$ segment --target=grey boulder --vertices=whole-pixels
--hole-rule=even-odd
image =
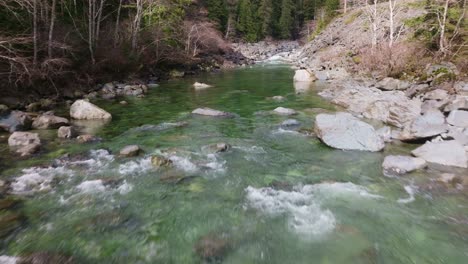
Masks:
[[[372,126],[356,118],[348,113],[338,113],[336,114],[320,114],[316,116],[315,125],[314,130],[318,137],[327,145],[334,148],[345,150],[351,150],[370,151],[374,152],[382,150],[385,146],[384,140],[375,130]]]
[[[458,142],[454,140],[449,141],[435,142],[427,142],[422,146],[412,151],[412,154],[417,157],[419,157],[427,161],[427,162],[439,164],[447,166],[453,166],[458,167],[467,168],[467,155],[463,146]]]
[[[403,174],[408,173],[415,170],[421,169],[427,166],[427,164],[425,160],[421,158],[417,158],[406,156],[386,156],[382,165],[385,175],[399,174]]]
[[[110,119],[112,118],[111,114],[95,105],[87,101],[83,100],[77,100],[71,105],[70,110],[70,116],[75,119],[82,120],[105,119]]]

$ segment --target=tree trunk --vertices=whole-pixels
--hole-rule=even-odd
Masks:
[[[123,0],[120,0],[117,12],[117,16],[116,21],[114,33],[114,47],[116,47],[118,43],[119,39],[119,31],[120,17],[122,4]]]
[[[38,58],[38,25],[37,20],[38,20],[37,16],[38,14],[37,1],[39,0],[34,0],[33,3],[33,64],[35,68],[37,66]]]
[[[445,43],[446,43],[445,36],[445,32],[447,16],[448,8],[449,4],[449,0],[445,0],[444,12],[443,13],[442,20],[440,24],[440,34],[439,47],[439,51],[443,54],[445,54],[447,49]]]
[[[53,39],[53,33],[55,24],[56,14],[56,1],[58,0],[54,0],[52,1],[51,12],[51,17],[49,30],[48,39],[48,55],[49,59],[51,59],[53,55],[52,53]]]

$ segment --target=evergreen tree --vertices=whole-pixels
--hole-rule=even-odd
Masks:
[[[253,8],[252,4],[250,0],[240,0],[238,8],[238,15],[237,30],[242,33],[247,41],[252,42],[256,41],[258,38],[256,23],[254,15]]]
[[[224,0],[205,0],[205,4],[207,8],[209,13],[208,16],[209,18],[215,21],[219,24],[221,30],[224,32],[226,29],[228,21],[228,17],[229,15],[226,3]]]
[[[279,21],[280,38],[287,39],[291,37],[291,32],[293,27],[294,21],[292,13],[293,9],[293,4],[292,0],[282,0],[281,11],[281,15]]]
[[[258,11],[258,17],[260,21],[260,31],[262,36],[264,37],[271,36],[273,32],[272,31],[272,23],[273,7],[272,0],[260,0],[260,5]]]

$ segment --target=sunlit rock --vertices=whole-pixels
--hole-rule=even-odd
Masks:
[[[110,119],[112,118],[111,114],[91,103],[84,100],[77,100],[71,105],[70,110],[70,116],[75,119],[82,120],[105,119]]]

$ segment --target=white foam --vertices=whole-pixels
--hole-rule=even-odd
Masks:
[[[409,194],[409,197],[407,198],[402,198],[398,199],[398,203],[401,203],[405,204],[410,203],[414,201],[415,201],[415,196],[414,198],[415,190],[411,187],[413,186],[406,185],[408,186],[404,186],[405,191]]]
[[[92,169],[100,170],[106,167],[113,161],[115,157],[107,150],[101,149],[97,149],[99,150],[91,150],[90,153],[90,159],[70,162],[70,164],[75,165],[85,165]]]
[[[314,199],[313,195],[309,193],[305,193],[298,191],[293,191],[289,192],[280,190],[275,190],[271,188],[263,188],[257,189],[249,186],[246,190],[247,194],[247,199],[251,207],[270,215],[275,216],[283,214],[287,214],[289,218],[288,223],[289,227],[298,233],[310,236],[318,236],[323,235],[333,230],[336,224],[335,216],[328,210],[322,210],[319,205]]]
[[[133,185],[130,184],[125,180],[122,185],[120,185],[117,189],[118,192],[122,195],[124,195],[132,191],[133,189]]]
[[[106,188],[104,185],[102,180],[91,180],[89,181],[85,181],[80,184],[76,187],[80,192],[86,194],[102,192],[106,190]]]
[[[237,149],[238,149],[245,152],[255,154],[265,154],[266,152],[262,147],[256,146],[247,147],[241,146],[235,146],[232,148]]]
[[[311,185],[305,185],[302,190],[308,193],[315,193],[318,195],[323,194],[322,196],[327,198],[341,196],[357,195],[359,196],[371,198],[382,198],[384,197],[374,194],[370,193],[367,188],[348,182],[333,182],[329,183],[323,183]]]
[[[51,167],[43,168],[34,167],[22,170],[23,175],[15,179],[11,185],[12,192],[16,194],[29,194],[34,193],[40,191],[47,191],[51,189],[51,183],[55,176],[64,175],[72,176],[73,172],[63,167],[56,167],[58,168]]]
[[[120,165],[118,169],[119,173],[123,175],[133,174],[144,173],[153,169],[153,166],[151,162],[151,157],[146,157],[136,161],[130,161],[126,163]]]
[[[204,165],[205,167],[217,172],[225,172],[226,169],[225,164],[226,166],[226,161],[219,161],[217,155],[213,154],[208,154],[207,157],[210,161]]]
[[[254,188],[249,186],[246,190],[246,195],[249,205],[253,208],[272,216],[275,216],[284,214],[288,215],[288,223],[289,227],[298,233],[311,237],[318,237],[327,233],[333,230],[336,224],[336,219],[332,212],[327,209],[322,209],[322,202],[330,198],[334,199],[344,197],[347,199],[351,196],[351,198],[360,198],[371,199],[382,198],[381,196],[370,193],[367,188],[347,182],[348,183],[322,183],[313,185],[295,186],[292,191],[277,190],[270,188]]]
[[[285,129],[281,128],[279,128],[275,130],[271,133],[275,135],[280,134],[285,134],[298,135],[302,135],[302,134],[294,130]]]
[[[16,264],[19,260],[19,258],[17,257],[6,256],[2,255],[1,257],[0,255],[0,264]]]
[[[172,155],[169,158],[173,163],[175,167],[179,169],[190,173],[197,172],[198,170],[197,166],[193,163],[191,162],[189,158]]]

